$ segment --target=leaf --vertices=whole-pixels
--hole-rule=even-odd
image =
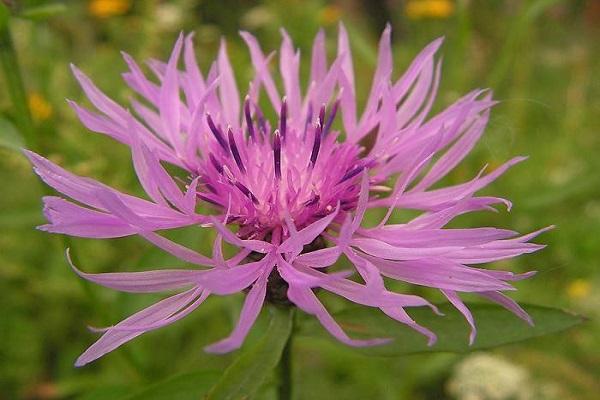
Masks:
[[[0,30],[5,29],[7,26],[9,22],[10,18],[10,12],[8,7],[9,6],[4,4],[0,4]]]
[[[139,391],[127,396],[121,398],[121,400],[168,400],[172,399],[185,400],[199,400],[208,390],[217,379],[221,375],[219,371],[207,370],[190,372],[174,376],[163,381],[151,385]]]
[[[81,396],[77,397],[77,400],[111,400],[116,398],[120,398],[126,394],[131,392],[130,388],[126,386],[104,386],[89,392]]]
[[[532,327],[506,310],[496,305],[473,303],[467,305],[473,314],[477,328],[477,336],[473,345],[469,346],[468,342],[469,328],[463,316],[448,303],[437,305],[444,316],[437,316],[425,307],[408,311],[414,319],[437,334],[438,338],[437,343],[431,347],[427,346],[426,338],[404,325],[387,317],[376,309],[353,307],[336,314],[336,319],[351,337],[389,337],[395,339],[389,344],[374,347],[360,348],[360,351],[369,355],[382,356],[399,356],[416,353],[439,352],[452,352],[461,353],[490,348],[562,331],[581,323],[585,318],[556,309],[528,304],[523,307],[532,317],[536,326]]]
[[[270,310],[272,314],[269,326],[265,334],[255,346],[246,351],[227,368],[220,379],[210,391],[206,397],[207,400],[233,400],[250,398],[259,388],[279,362],[281,355],[291,333],[292,329],[293,308],[281,308],[272,306]]]
[[[4,118],[0,117],[0,147],[4,147],[15,150],[20,150],[24,145],[24,140],[22,136],[18,131],[14,125],[8,120]]]
[[[65,13],[67,10],[67,5],[60,3],[53,3],[51,4],[46,4],[25,9],[20,12],[18,16],[27,19],[35,21],[44,21],[61,14]]]

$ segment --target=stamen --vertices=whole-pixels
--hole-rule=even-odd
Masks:
[[[320,109],[319,114],[318,121],[322,127],[324,124],[325,115],[326,109],[326,105],[327,104],[323,103]]]
[[[279,130],[275,130],[274,135],[273,145],[274,157],[274,165],[275,175],[277,179],[281,179],[281,138]]]
[[[212,153],[209,153],[209,158],[213,166],[219,173],[223,173],[223,169],[222,165],[218,162]]]
[[[209,183],[206,183],[202,185],[207,188],[205,189],[207,189],[211,192],[215,194],[217,194],[217,190],[214,187],[214,186]]]
[[[314,196],[309,200],[304,202],[303,205],[306,207],[308,207],[318,203],[320,199],[320,197],[318,194],[314,194]]]
[[[230,170],[227,165],[223,165],[223,172],[225,176],[230,182],[230,183],[235,184],[237,181],[236,177],[233,174]]]
[[[322,130],[321,126],[319,122],[317,122],[315,126],[315,130],[313,146],[309,162],[309,168],[313,168],[315,166],[318,156],[320,148],[322,135]]]
[[[215,200],[212,199],[202,194],[198,193],[197,196],[199,198],[202,200],[212,204],[219,207],[223,207],[222,204],[221,204]]]
[[[287,100],[285,96],[284,96],[282,100],[281,108],[280,113],[280,133],[283,140],[285,141],[286,137],[287,121]]]
[[[244,102],[244,110],[246,123],[248,131],[248,135],[250,139],[254,141],[255,139],[255,133],[254,126],[251,114],[250,105],[250,99],[248,95],[247,95]]]
[[[343,177],[342,177],[338,183],[339,184],[354,177],[360,173],[365,167],[366,166],[360,165],[358,166],[353,168],[347,171]]]
[[[243,163],[239,152],[237,148],[231,127],[229,125],[228,130],[228,138],[230,150],[238,167],[240,171],[244,174],[246,173],[246,170]]]
[[[259,106],[255,102],[254,107],[255,105],[255,111],[258,122],[258,125],[261,132],[263,136],[267,136],[267,130],[266,121],[263,113]]]
[[[330,129],[337,113],[340,101],[340,99],[336,100],[330,112],[327,122],[324,127],[323,132],[323,136],[326,136]]]
[[[307,114],[304,127],[303,136],[303,140],[306,138],[306,134],[312,118],[312,114],[313,112],[312,107],[312,103],[309,102],[307,110]]]
[[[251,191],[244,185],[241,182],[237,181],[234,184],[242,193],[251,199],[254,204],[258,205],[259,201]]]
[[[210,114],[207,111],[206,116],[207,122],[211,131],[215,137],[216,139],[224,150],[227,151],[227,143],[225,140],[221,131],[214,123]]]

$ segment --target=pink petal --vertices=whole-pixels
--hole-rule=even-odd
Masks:
[[[266,293],[267,279],[268,273],[257,280],[252,287],[247,296],[241,311],[239,321],[230,336],[204,348],[205,351],[211,353],[224,353],[232,351],[240,347],[259,314],[262,308]]]
[[[221,100],[223,116],[225,119],[225,125],[229,124],[234,128],[238,128],[240,123],[239,117],[240,107],[240,101],[238,89],[230,62],[226,50],[226,44],[223,39],[219,50],[218,61],[218,68],[220,77],[219,92]]]
[[[442,290],[442,292],[452,305],[458,309],[460,313],[464,316],[471,328],[471,331],[469,337],[469,343],[471,346],[474,342],[477,332],[474,320],[472,314],[466,305],[462,301],[455,291],[447,290]]]
[[[117,273],[105,273],[93,274],[80,271],[73,263],[70,257],[69,250],[67,250],[67,260],[75,272],[81,277],[89,281],[106,287],[125,292],[138,293],[151,293],[163,291],[183,288],[196,285],[202,271],[174,269],[170,270],[158,270],[139,272]]]
[[[118,327],[126,327],[130,325],[151,324],[159,322],[169,317],[190,303],[197,294],[197,289],[191,289],[185,292],[172,296],[157,303],[129,317],[115,326]],[[84,352],[76,361],[75,366],[79,367],[97,359],[130,340],[146,332],[144,331],[131,331],[109,330],[104,335]]]
[[[302,286],[290,286],[288,290],[288,298],[297,306],[308,314],[315,315],[326,330],[341,342],[351,346],[358,347],[380,345],[389,343],[392,339],[382,338],[369,339],[365,340],[351,339],[342,329],[332,317],[310,289]]]

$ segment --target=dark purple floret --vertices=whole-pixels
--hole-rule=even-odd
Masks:
[[[316,163],[318,156],[321,143],[322,133],[321,124],[317,123],[314,129],[314,138],[312,150],[310,158],[309,166],[312,168]]]
[[[236,145],[233,133],[231,127],[228,127],[228,137],[229,145],[231,152],[238,167],[240,171],[244,174],[246,173],[246,170],[243,163]]]
[[[330,130],[331,127],[333,123],[337,113],[339,105],[339,100],[336,100],[330,112],[329,116],[325,125],[323,129],[323,136],[326,136]]]
[[[281,179],[281,138],[280,134],[277,129],[274,134],[273,145],[273,151],[274,167],[275,175],[277,179]]]
[[[305,121],[304,126],[302,138],[305,139],[307,131],[311,123],[313,111],[312,107],[312,103],[309,103],[307,108],[307,112]]]
[[[363,166],[357,166],[347,171],[341,179],[339,180],[338,184],[346,181],[356,176],[362,171],[366,168]]]
[[[209,153],[209,157],[210,161],[213,166],[218,172],[222,174],[223,172],[223,168],[222,164],[218,162],[212,153]]]
[[[255,111],[258,123],[258,126],[263,136],[264,137],[268,135],[268,131],[265,118],[263,113],[258,104],[255,104]]]
[[[259,201],[249,189],[244,185],[238,181],[237,180],[234,184],[242,193],[251,199],[253,203],[257,204],[260,202]]]
[[[251,114],[250,105],[250,100],[249,96],[246,96],[244,103],[244,112],[247,130],[248,131],[248,135],[251,140],[255,140],[255,133],[254,126]]]
[[[223,149],[223,150],[227,151],[227,143],[224,137],[222,132],[214,123],[210,114],[211,113],[207,113],[206,115],[207,123],[208,124],[211,131],[218,142]]]

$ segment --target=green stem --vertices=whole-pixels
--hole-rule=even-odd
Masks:
[[[7,87],[13,105],[15,116],[15,121],[19,129],[25,137],[28,147],[35,148],[37,143],[33,127],[33,123],[30,112],[23,80],[9,26],[8,15],[2,15],[0,23],[0,64],[4,77],[4,83]],[[1,13],[7,13],[7,9],[1,9]]]
[[[292,326],[292,330],[283,350],[278,367],[279,382],[278,391],[278,400],[291,400],[292,396],[292,351],[294,331]]]

